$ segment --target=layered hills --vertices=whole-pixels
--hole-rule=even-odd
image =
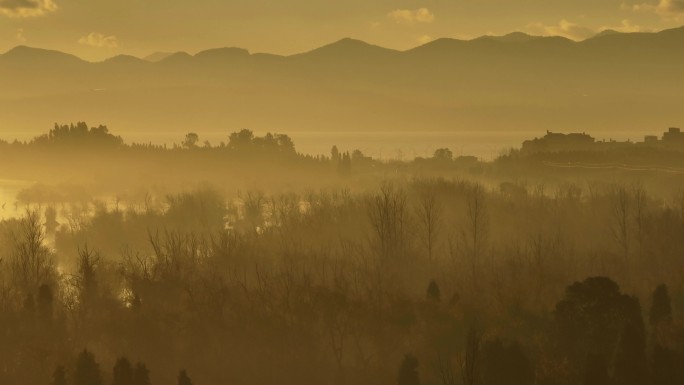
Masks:
[[[459,131],[564,130],[642,132],[684,124],[684,74],[684,27],[653,33],[621,33],[608,30],[580,43],[560,37],[543,37],[514,33],[504,36],[484,36],[473,40],[439,39],[407,51],[396,51],[347,38],[309,52],[288,56],[255,53],[239,48],[218,48],[195,53],[155,53],[145,58],[120,55],[101,62],[87,62],[67,53],[21,46],[0,55],[0,133],[39,133],[56,122],[86,121],[106,124],[121,133],[142,132],[233,131],[244,127],[257,131]]]

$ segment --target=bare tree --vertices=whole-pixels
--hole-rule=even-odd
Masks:
[[[634,209],[635,235],[638,246],[638,255],[641,259],[643,252],[644,229],[647,203],[647,194],[645,189],[641,183],[637,183],[632,188],[632,192],[634,203]]]
[[[680,241],[680,250],[684,250],[684,190],[681,190],[676,193],[674,201],[675,209],[677,210],[679,222],[679,232],[680,236],[678,237]]]
[[[96,276],[96,270],[101,260],[99,253],[89,248],[86,243],[83,248],[79,248],[78,253],[78,282],[81,300],[84,305],[90,302],[97,295],[98,287]]]
[[[613,222],[611,229],[612,236],[620,248],[625,259],[629,258],[631,237],[630,226],[630,194],[624,186],[615,186],[612,192],[611,201],[611,211]]]
[[[480,184],[475,184],[467,187],[466,194],[466,202],[467,206],[466,219],[466,225],[463,232],[464,244],[468,247],[469,255],[471,259],[471,268],[475,278],[477,266],[481,257],[488,233],[489,225],[488,220],[488,216],[485,198],[486,193],[484,187]]]
[[[417,215],[421,228],[420,239],[427,251],[429,261],[432,261],[434,251],[441,228],[442,222],[443,206],[437,197],[436,191],[434,186],[425,184],[420,189],[418,199]]]
[[[474,328],[471,328],[468,333],[466,344],[463,354],[458,359],[461,370],[462,383],[465,385],[475,385],[480,383],[480,364],[479,360],[480,356],[480,351],[482,336],[481,332]]]
[[[437,357],[438,362],[437,362],[440,381],[441,381],[442,385],[456,385],[456,375],[450,359],[450,354],[443,354],[438,352]]]
[[[266,199],[263,193],[259,192],[248,192],[243,201],[243,216],[250,226],[255,231],[263,226],[264,222],[264,207],[266,203]]]
[[[44,245],[45,233],[41,221],[40,214],[36,211],[27,210],[25,217],[20,222],[20,234],[13,234],[14,247],[11,265],[13,272],[13,276],[19,286],[31,293],[43,284],[48,283],[54,279],[56,275],[52,252]]]
[[[379,255],[384,259],[405,255],[408,242],[409,215],[406,205],[406,196],[404,192],[395,188],[391,183],[384,183],[381,187],[379,192],[370,198],[369,202],[368,213],[370,221],[375,237],[375,246]]]

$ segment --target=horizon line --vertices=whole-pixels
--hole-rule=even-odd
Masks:
[[[147,60],[146,58],[155,54],[161,53],[170,56],[177,54],[186,54],[194,57],[201,53],[213,50],[228,49],[233,49],[246,51],[249,56],[260,55],[267,55],[285,58],[293,57],[310,53],[346,41],[352,41],[361,43],[370,46],[401,53],[408,52],[418,48],[426,46],[438,41],[451,40],[449,41],[472,42],[488,38],[501,38],[513,35],[523,35],[528,37],[537,39],[552,38],[559,38],[574,43],[579,43],[594,39],[599,37],[606,36],[605,33],[624,35],[645,34],[658,34],[667,31],[680,29],[684,29],[684,24],[682,26],[658,30],[646,31],[623,32],[608,28],[600,31],[593,35],[581,40],[577,40],[558,35],[534,35],[520,31],[514,31],[501,35],[491,35],[487,34],[474,37],[470,39],[464,39],[448,37],[442,37],[433,39],[426,43],[420,44],[404,50],[389,48],[360,39],[354,38],[347,36],[323,45],[301,52],[286,55],[263,52],[252,52],[247,48],[232,46],[228,46],[208,48],[199,50],[193,53],[186,51],[154,51],[143,57],[130,54],[123,53],[112,56],[102,60],[96,61],[87,60],[75,54],[60,50],[19,44],[0,54],[0,58],[18,48],[26,48],[59,53],[75,57],[84,62],[96,64],[105,62],[117,57],[132,57],[147,62],[154,63],[165,60],[153,61]],[[518,44],[524,42],[515,42]]]

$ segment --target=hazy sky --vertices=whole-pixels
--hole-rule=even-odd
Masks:
[[[93,61],[122,53],[144,56],[156,51],[174,51],[183,50],[193,53],[206,48],[237,46],[256,52],[287,54],[302,52],[345,37],[352,37],[391,48],[406,49],[439,37],[469,38],[485,34],[504,34],[515,30],[536,34],[550,34],[582,39],[606,27],[624,31],[659,30],[684,24],[684,0],[286,0],[0,0],[0,53],[20,44],[66,51]]]

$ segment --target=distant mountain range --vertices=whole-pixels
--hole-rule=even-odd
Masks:
[[[93,63],[62,52],[20,46],[0,55],[0,137],[5,133],[37,133],[47,130],[53,123],[86,120],[93,124],[107,123],[114,131],[124,133],[145,132],[232,131],[246,127],[258,131],[450,131],[555,130],[657,132],[668,126],[684,124],[684,27],[653,33],[621,33],[608,30],[580,43],[560,37],[543,37],[514,33],[504,36],[484,36],[473,40],[439,39],[407,51],[395,51],[348,38],[305,53],[288,56],[253,54],[241,48],[217,48],[196,53],[155,53],[143,59],[124,55]]]

